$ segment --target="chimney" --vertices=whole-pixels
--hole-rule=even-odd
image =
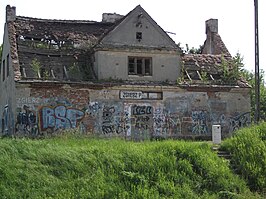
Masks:
[[[206,38],[207,36],[205,43],[204,42],[204,47],[202,53],[205,54],[216,54],[215,49],[215,45],[216,45],[214,41],[215,41],[215,37],[217,33],[218,35],[218,19],[210,19],[205,22],[206,30]]]
[[[210,19],[205,22],[206,28],[206,33],[207,35],[213,33],[218,33],[218,19]]]
[[[16,7],[13,6],[12,8],[10,5],[7,5],[6,8],[6,22],[8,22],[15,21],[16,17]]]
[[[103,13],[102,16],[102,22],[106,22],[113,23],[122,18],[123,17],[125,16],[119,14],[113,13]]]

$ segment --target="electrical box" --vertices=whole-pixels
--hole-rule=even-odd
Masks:
[[[221,142],[221,125],[212,125],[212,140],[214,144],[220,144]]]

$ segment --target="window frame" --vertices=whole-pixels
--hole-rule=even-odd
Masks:
[[[146,76],[152,76],[152,71],[153,73],[152,66],[152,57],[146,57],[132,56],[128,56],[128,75]]]

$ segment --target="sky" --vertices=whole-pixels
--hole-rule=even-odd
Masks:
[[[115,13],[125,15],[140,4],[149,14],[165,31],[175,33],[169,35],[177,44],[179,41],[184,48],[187,43],[190,48],[194,47],[197,48],[204,43],[206,38],[205,31],[205,21],[211,18],[218,19],[218,31],[229,51],[233,56],[237,53],[241,54],[246,69],[253,72],[255,67],[254,44],[254,0],[166,0],[162,1],[152,0],[97,0],[93,1],[77,0],[73,1],[59,0],[47,0],[43,1],[37,0],[1,0],[0,5],[0,35],[3,36],[5,19],[5,9],[6,5],[16,6],[16,15],[38,18],[51,19],[65,19],[88,20],[101,21],[102,13]],[[259,8],[259,35],[260,69],[266,70],[266,25],[265,21],[266,17],[266,12],[262,12],[266,7],[266,0],[258,0]]]

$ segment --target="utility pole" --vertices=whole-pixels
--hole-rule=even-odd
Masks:
[[[255,123],[258,123],[260,120],[260,77],[259,72],[260,74],[259,67],[259,41],[258,24],[258,0],[254,0],[254,10],[255,28],[255,119]]]

